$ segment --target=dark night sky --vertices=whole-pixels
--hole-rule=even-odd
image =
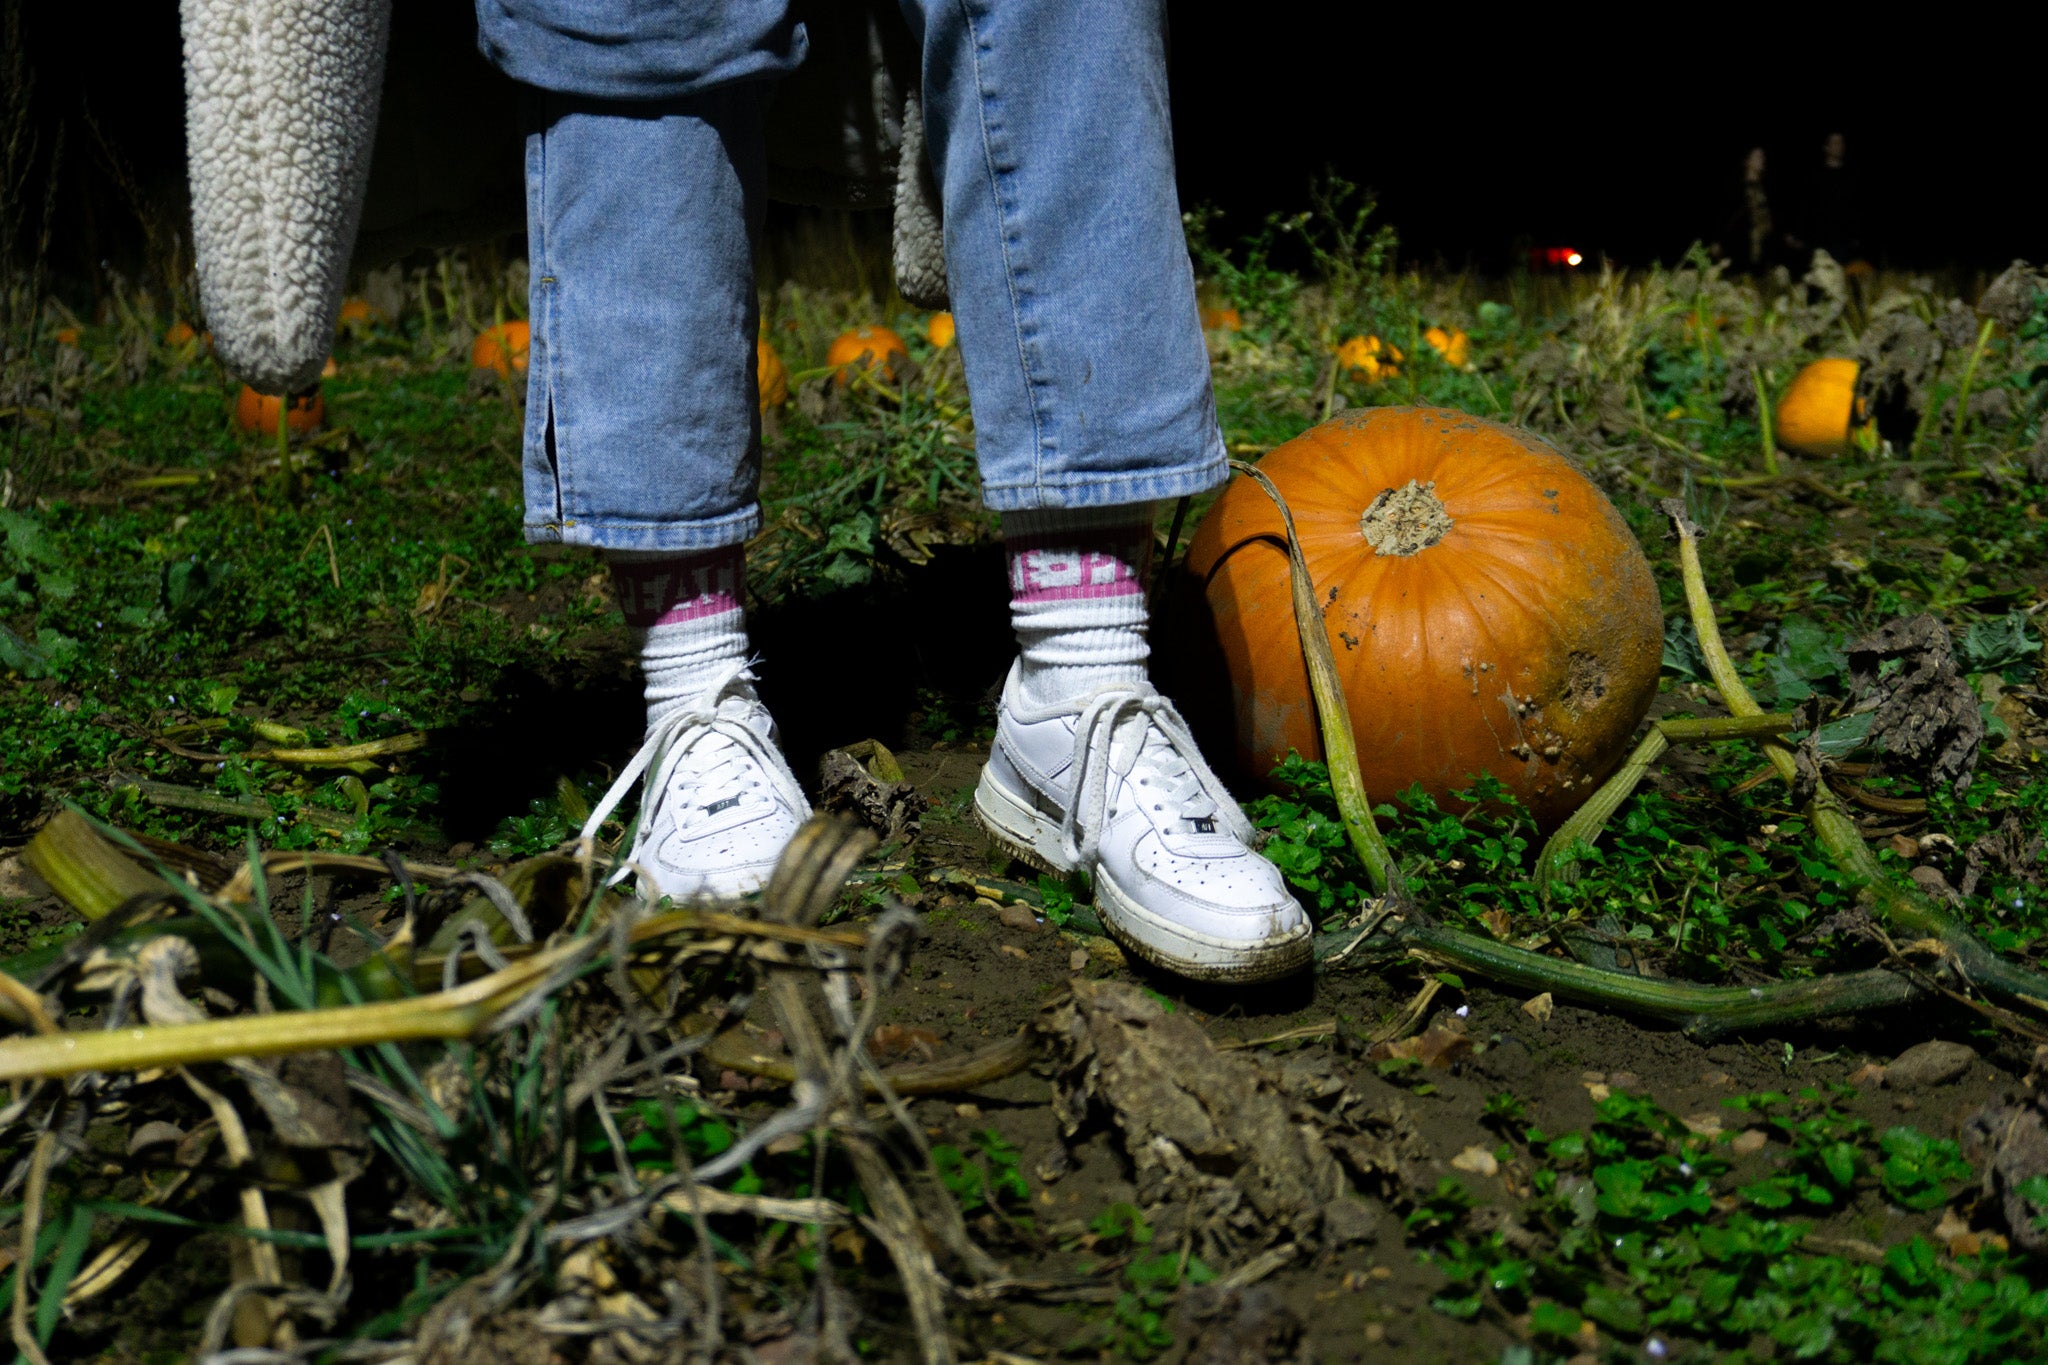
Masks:
[[[2013,257],[2048,258],[2048,217],[2036,208],[2048,119],[2021,109],[2026,70],[1995,55],[2040,48],[2041,34],[1967,34],[1972,50],[1943,51],[1943,36],[1734,25],[1734,9],[1698,13],[1692,37],[1642,35],[1615,17],[1565,11],[1480,12],[1457,6],[1244,6],[1171,0],[1173,89],[1183,201],[1222,207],[1228,232],[1252,229],[1268,211],[1304,208],[1309,179],[1326,167],[1375,191],[1408,259],[1500,269],[1521,246],[1567,245],[1629,263],[1674,259],[1692,240],[1724,236],[1740,211],[1739,164],[1751,145],[1768,149],[1773,205],[1784,227],[1799,227],[1802,196],[1827,131],[1847,133],[1866,254],[1893,265],[1997,267]],[[42,112],[71,114],[70,176],[99,184],[89,224],[78,185],[68,186],[58,259],[120,255],[134,237],[125,208],[107,186],[76,110],[88,106],[148,189],[178,183],[182,119],[175,5],[132,5],[111,38],[100,6],[44,3],[24,7]],[[1285,23],[1246,27],[1249,11],[1288,16]]]

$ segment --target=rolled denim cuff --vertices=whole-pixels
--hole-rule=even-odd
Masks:
[[[1078,509],[1176,499],[1213,491],[1229,481],[1228,461],[1219,431],[1202,459],[1120,473],[1099,472],[1013,484],[983,483],[983,503],[992,510],[1003,513],[1040,509]]]
[[[744,543],[760,532],[763,522],[761,509],[757,502],[728,515],[708,520],[686,521],[639,521],[608,519],[556,521],[528,520],[523,529],[528,543],[593,547],[609,551],[699,551]]]

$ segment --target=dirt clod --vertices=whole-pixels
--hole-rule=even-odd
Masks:
[[[1949,1083],[1959,1079],[1977,1057],[1975,1050],[1964,1044],[1943,1040],[1929,1040],[1907,1049],[1883,1069],[1883,1083],[1887,1088],[1902,1090],[1922,1088]]]
[[[1215,1254],[1226,1257],[1287,1238],[1343,1241],[1366,1235],[1372,1214],[1349,1196],[1349,1182],[1330,1149],[1337,1134],[1323,1111],[1297,1103],[1276,1078],[1246,1054],[1219,1052],[1198,1024],[1127,983],[1074,980],[1071,999],[1049,1010],[1039,1024],[1059,1065],[1053,1106],[1064,1134],[1071,1139],[1094,1116],[1106,1115],[1120,1132],[1142,1202],[1158,1208],[1161,1224],[1192,1233]],[[1315,1076],[1291,1076],[1295,1090],[1317,1088]]]

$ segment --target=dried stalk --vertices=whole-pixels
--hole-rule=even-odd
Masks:
[[[1333,793],[1353,848],[1363,865],[1376,896],[1403,898],[1402,875],[1377,828],[1362,780],[1348,707],[1317,601],[1315,587],[1300,546],[1290,507],[1276,485],[1257,467],[1234,459],[1231,466],[1260,485],[1278,509],[1284,526],[1289,557],[1293,607],[1319,723]]]

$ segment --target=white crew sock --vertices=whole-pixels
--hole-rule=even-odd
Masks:
[[[746,660],[750,649],[743,608],[744,546],[732,545],[699,552],[608,552],[606,557],[626,623],[640,633],[640,658],[650,727],[667,714],[699,698],[734,663]]]
[[[1000,514],[1009,559],[1012,623],[1020,646],[1019,701],[1033,710],[1051,709],[1107,686],[1143,684],[1147,679],[1148,617],[1143,570],[1152,544],[1152,503],[1086,509],[1046,509]]]

